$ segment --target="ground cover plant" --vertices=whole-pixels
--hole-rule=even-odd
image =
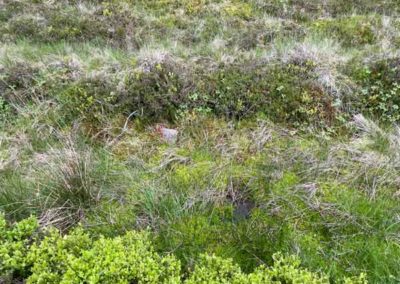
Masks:
[[[398,1],[286,0],[162,0],[88,1],[0,0],[0,238],[0,282],[9,283],[161,283],[400,283],[400,182],[398,175],[400,160],[400,26]],[[178,134],[168,138],[165,133]]]

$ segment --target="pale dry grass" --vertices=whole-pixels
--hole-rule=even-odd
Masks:
[[[398,175],[398,171],[400,168],[400,132],[398,126],[388,130],[379,127],[377,124],[361,115],[356,115],[353,120],[353,124],[357,131],[353,138],[349,142],[336,144],[330,147],[329,154],[326,160],[318,165],[318,171],[330,175],[340,183],[349,184],[364,190],[369,194],[371,198],[375,198],[379,190],[388,190],[395,195],[400,185]]]

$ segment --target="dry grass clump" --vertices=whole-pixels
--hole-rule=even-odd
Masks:
[[[345,53],[343,51],[338,43],[332,39],[310,38],[306,38],[303,42],[294,44],[295,45],[277,51],[276,55],[272,55],[272,58],[276,58],[287,64],[292,64],[305,65],[309,64],[314,65],[313,71],[317,80],[317,84],[321,85],[325,92],[329,95],[335,98],[340,99],[345,96],[350,96],[354,91],[355,85],[350,78],[341,72],[341,67],[345,65],[351,57]]]
[[[22,152],[20,158],[24,157],[24,161],[19,168],[13,167],[15,175],[24,172],[24,174],[18,189],[10,187],[11,178],[6,172],[2,173],[5,183],[3,184],[4,198],[9,200],[3,200],[5,208],[12,206],[19,212],[18,204],[11,204],[13,192],[15,196],[23,192],[26,198],[25,202],[29,205],[29,210],[38,214],[43,225],[54,225],[62,229],[67,229],[80,222],[84,222],[88,218],[102,213],[96,213],[97,207],[108,202],[120,202],[124,188],[119,182],[119,177],[125,176],[122,171],[115,177],[114,168],[114,163],[89,147],[81,145],[77,140],[71,136],[62,135],[58,137],[61,141],[61,145],[48,146],[45,151],[32,153],[29,162],[25,159],[27,154]]]
[[[356,130],[355,136],[347,143],[342,143],[332,147],[326,160],[322,164],[318,165],[319,170],[323,172],[329,172],[335,180],[345,184],[350,184],[367,192],[371,198],[375,198],[379,190],[389,190],[389,194],[395,194],[400,186],[397,172],[400,165],[399,152],[400,133],[398,128],[391,129],[384,129],[378,126],[377,124],[361,115],[356,115],[353,121],[353,125]]]
[[[77,223],[85,217],[85,211],[97,205],[103,196],[103,193],[98,185],[97,176],[94,175],[94,166],[93,156],[90,149],[83,151],[78,150],[72,140],[66,140],[62,149],[51,149],[47,153],[41,154],[36,154],[34,162],[38,164],[35,174],[38,179],[38,194],[42,199],[40,203],[42,215],[41,222],[45,224],[53,224],[65,228]]]

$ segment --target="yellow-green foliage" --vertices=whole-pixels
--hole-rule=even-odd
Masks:
[[[253,272],[249,274],[243,273],[240,268],[229,259],[225,259],[211,255],[202,255],[193,272],[184,283],[191,284],[199,283],[216,284],[224,283],[243,284],[295,283],[314,284],[326,284],[330,283],[329,278],[325,275],[314,273],[300,267],[300,262],[298,258],[294,256],[286,257],[279,253],[273,255],[274,263],[272,267],[260,266]],[[350,284],[363,284],[367,283],[365,275],[360,275],[359,277],[343,279],[343,283]]]
[[[247,3],[243,3],[238,1],[234,1],[233,3],[229,3],[229,2],[224,5],[224,10],[227,15],[231,17],[236,16],[245,19],[249,19],[253,14],[252,6],[251,5]]]
[[[83,255],[84,251],[90,247],[91,239],[82,229],[76,229],[68,235],[62,236],[55,228],[45,232],[44,238],[39,242],[33,244],[27,256],[28,261],[30,264],[30,271],[28,279],[28,283],[60,283],[63,278],[63,274],[68,270],[68,261],[73,257],[79,257]]]
[[[372,16],[371,17],[361,16],[353,16],[336,19],[324,19],[313,22],[312,28],[319,32],[324,34],[328,34],[335,37],[345,45],[347,46],[368,44],[372,44],[376,39],[374,29],[377,29],[380,25],[380,20]]]
[[[148,237],[144,234],[129,231],[126,235],[112,239],[107,239],[102,237],[94,242],[89,250],[82,252],[82,257],[71,257],[68,264],[68,268],[63,276],[61,283],[77,283],[85,281],[92,283],[130,283],[134,282],[143,283],[178,283],[180,278],[180,266],[178,261],[172,256],[161,257],[152,250]]]
[[[21,221],[12,227],[8,227],[3,215],[0,212],[0,281],[2,275],[15,274],[20,274],[24,275],[24,271],[28,265],[27,255],[31,244],[34,240],[36,231],[38,228],[38,223],[35,218],[31,218]]]
[[[274,254],[274,263],[272,267],[261,266],[249,274],[243,273],[238,265],[234,264],[231,259],[225,259],[212,255],[200,255],[192,271],[188,271],[184,277],[182,273],[179,261],[172,255],[161,256],[153,250],[148,234],[143,232],[131,232],[111,239],[101,236],[97,239],[93,238],[79,227],[63,237],[56,229],[43,230],[40,237],[34,237],[38,229],[38,225],[35,218],[26,219],[10,227],[6,223],[2,214],[0,220],[0,265],[0,281],[12,281],[13,277],[25,279],[27,283],[138,283],[185,283],[189,284],[200,283],[218,284],[223,283],[251,284],[264,283],[329,283],[327,276],[314,273],[300,267],[300,261],[296,256],[285,257],[280,254]],[[354,280],[345,278],[345,283],[366,283],[364,274]]]
[[[223,283],[246,283],[247,281],[246,276],[241,271],[240,267],[232,262],[232,260],[220,258],[220,257],[206,255],[202,255],[193,272],[190,276],[185,283],[189,284],[202,283],[208,283],[212,284]]]

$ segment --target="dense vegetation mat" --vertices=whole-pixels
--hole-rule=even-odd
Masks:
[[[1,220],[0,249],[0,281],[42,283],[115,283],[119,278],[122,283],[148,282],[261,283],[272,281],[287,283],[338,283],[343,282],[400,283],[400,181],[398,175],[400,163],[400,22],[398,0],[161,0],[76,1],[72,0],[0,0],[0,209],[6,221]]]

